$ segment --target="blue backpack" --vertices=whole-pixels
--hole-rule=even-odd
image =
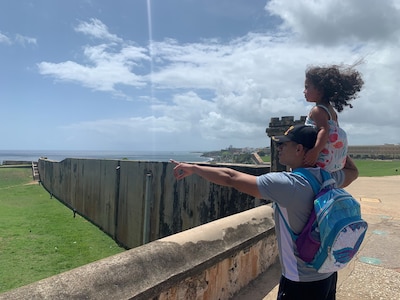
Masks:
[[[361,217],[361,212],[359,203],[347,192],[344,189],[335,187],[335,182],[330,173],[321,169],[321,173],[323,180],[322,186],[317,180],[311,172],[303,168],[299,168],[292,172],[306,178],[312,187],[315,194],[314,206],[309,219],[300,234],[294,234],[281,212],[278,205],[276,206],[278,211],[281,215],[287,228],[296,244],[300,258],[320,273],[327,273],[334,272],[346,266],[352,259],[358,251],[364,238],[368,225]]]

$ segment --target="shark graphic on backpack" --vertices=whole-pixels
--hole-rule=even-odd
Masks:
[[[345,267],[351,261],[358,251],[365,236],[368,226],[367,222],[362,219],[360,205],[348,192],[341,188],[335,187],[335,181],[327,171],[321,169],[321,173],[323,180],[322,186],[317,180],[311,172],[303,168],[298,168],[292,172],[305,178],[311,185],[315,194],[313,210],[308,221],[299,235],[294,234],[277,205],[277,209],[284,221],[287,228],[296,244],[300,258],[320,273],[327,273],[334,272]]]

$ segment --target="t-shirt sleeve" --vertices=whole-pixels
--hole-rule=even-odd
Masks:
[[[291,203],[293,203],[293,199],[296,194],[300,189],[304,189],[308,185],[306,181],[302,177],[296,176],[287,172],[271,172],[257,177],[257,185],[262,198],[276,202],[285,207]]]
[[[341,187],[343,185],[345,178],[345,174],[343,170],[338,170],[340,171],[336,171],[330,174],[332,175],[332,176],[335,180],[336,181],[336,185],[337,187]]]

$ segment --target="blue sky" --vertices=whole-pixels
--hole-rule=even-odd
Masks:
[[[350,64],[363,59],[358,69],[363,75],[365,84],[359,98],[353,101],[353,107],[339,114],[340,125],[347,131],[350,145],[400,143],[399,91],[400,71],[400,2],[367,0],[340,1],[334,0],[263,0],[147,0],[70,0],[0,1],[0,70],[1,150],[145,150],[168,151],[217,150],[228,147],[259,147],[270,146],[265,131],[272,117],[306,115],[311,107],[304,99],[304,72],[309,65]]]

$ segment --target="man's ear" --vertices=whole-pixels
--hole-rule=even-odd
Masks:
[[[302,153],[301,152],[306,150],[302,144],[297,144],[296,147],[296,152]]]

